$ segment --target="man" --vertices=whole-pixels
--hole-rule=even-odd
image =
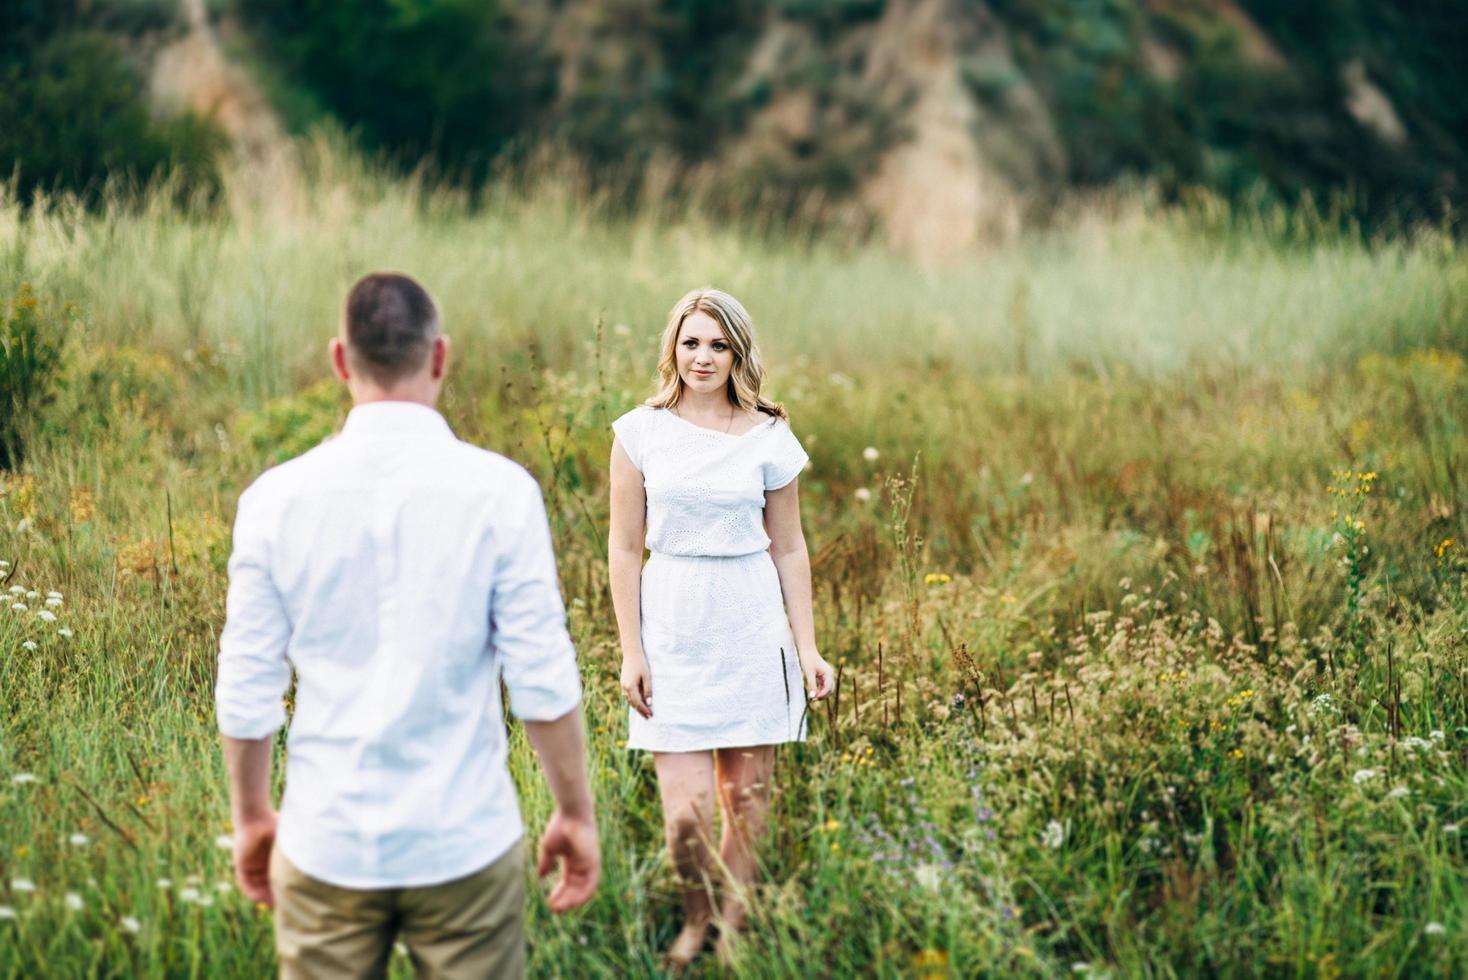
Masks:
[[[283,977],[383,976],[395,935],[400,932],[421,975],[507,978],[524,975],[524,831],[509,771],[499,688],[502,677],[546,775],[557,806],[540,841],[539,870],[543,876],[560,860],[563,874],[548,903],[556,913],[580,906],[593,895],[600,873],[599,845],[585,769],[579,678],[565,621],[542,498],[535,480],[515,463],[457,440],[436,409],[449,349],[432,298],[403,274],[373,274],[360,280],[347,296],[340,335],[329,342],[330,361],[355,403],[339,436],[261,476],[239,499],[216,695],[218,720],[230,775],[237,877],[244,894],[273,908]],[[270,803],[271,739],[286,718],[282,702],[294,667],[297,679],[283,802],[278,818]]]

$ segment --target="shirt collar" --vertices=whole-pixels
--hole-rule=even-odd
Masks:
[[[441,415],[434,409],[420,403],[403,401],[376,401],[355,406],[349,413],[341,432],[342,437],[453,437],[452,431]]]

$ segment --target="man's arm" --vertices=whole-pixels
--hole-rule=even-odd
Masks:
[[[541,839],[538,858],[538,872],[542,877],[550,872],[559,857],[563,862],[563,876],[548,898],[549,909],[558,913],[578,907],[590,899],[598,885],[600,870],[600,851],[592,797],[586,776],[585,743],[580,705],[554,721],[524,721],[525,729],[545,772],[556,807]]]
[[[286,654],[291,629],[284,605],[269,575],[266,544],[256,525],[252,492],[247,490],[240,500],[229,567],[226,621],[221,638],[215,706],[229,775],[236,875],[243,893],[252,900],[273,905],[268,876],[269,859],[274,844],[276,815],[269,799],[273,735],[286,720],[282,697],[291,679]]]
[[[540,840],[539,871],[545,876],[559,859],[563,867],[562,879],[547,900],[553,912],[563,912],[585,903],[593,895],[600,875],[600,853],[591,794],[586,775],[584,734],[580,712],[581,685],[573,648],[567,630],[548,524],[538,486],[527,475],[523,499],[517,513],[503,523],[508,535],[498,557],[491,607],[491,645],[497,655],[514,714],[522,720],[544,770],[557,806]]]

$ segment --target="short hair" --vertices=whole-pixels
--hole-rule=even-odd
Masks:
[[[424,287],[411,277],[397,273],[372,273],[361,278],[348,293],[343,312],[348,357],[353,368],[364,373],[379,384],[391,384],[420,370],[428,356],[439,330],[438,308]]]

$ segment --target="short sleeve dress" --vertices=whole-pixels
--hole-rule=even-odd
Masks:
[[[640,407],[618,418],[612,425],[622,447],[643,476],[646,499],[646,545],[651,554],[641,576],[641,635],[653,687],[653,716],[650,720],[629,709],[628,748],[676,752],[803,741],[805,735],[805,698],[797,654],[763,520],[766,492],[789,485],[809,460],[786,421],[768,415],[742,435],[727,434],[697,426],[664,409]]]

